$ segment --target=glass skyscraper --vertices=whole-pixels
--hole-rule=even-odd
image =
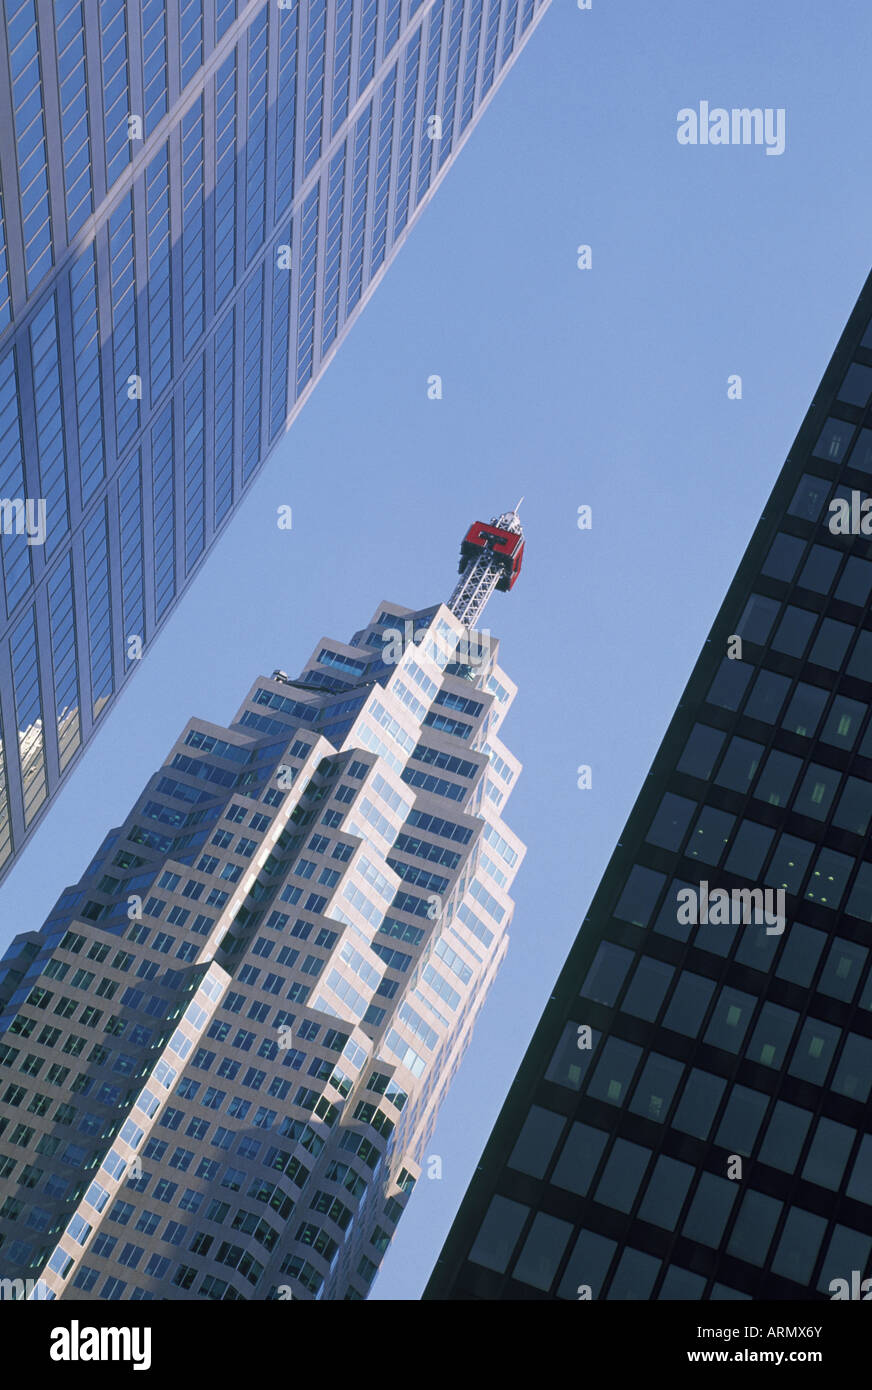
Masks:
[[[4,606],[0,618],[0,873],[8,868],[60,782],[165,620],[273,446],[283,435],[532,30],[548,0],[294,0],[3,0],[0,67],[0,552]]]
[[[501,818],[520,767],[499,736],[516,689],[499,665],[497,641],[463,622],[473,598],[478,613],[494,588],[511,589],[520,567],[524,539],[514,512],[488,525],[476,523],[464,542],[459,583],[450,601],[417,612],[386,602],[350,641],[321,643],[296,680],[279,670],[256,681],[228,729],[192,719],[122,825],[109,834],[78,884],[63,894],[41,931],[18,935],[0,965],[0,1297],[95,1299],[364,1299],[423,1164],[438,1109],[508,945],[512,884],[524,847]]]
[[[812,1300],[871,1297],[872,1253],[872,853],[868,839],[872,807],[872,276],[859,298],[780,475],[540,1022],[425,1292],[425,1299]]]

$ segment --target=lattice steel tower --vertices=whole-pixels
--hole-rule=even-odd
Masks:
[[[524,535],[518,515],[523,497],[513,510],[492,519],[490,524],[477,521],[471,526],[462,543],[459,570],[461,576],[448,602],[448,608],[465,626],[474,626],[486,603],[495,589],[507,591],[512,588],[520,572],[524,548]]]

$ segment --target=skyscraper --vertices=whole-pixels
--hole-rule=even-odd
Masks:
[[[859,298],[748,547],[518,1073],[426,1290],[426,1299],[804,1300],[855,1297],[872,1270],[872,973],[872,855],[868,844],[872,804],[872,498],[872,276]]]
[[[480,1007],[507,948],[512,883],[524,850],[501,816],[520,766],[498,737],[516,690],[498,663],[498,642],[464,622],[494,591],[514,586],[524,550],[520,523],[511,512],[471,528],[462,546],[460,579],[450,601],[419,611],[384,603],[348,644],[323,638],[296,681],[279,670],[256,681],[228,729],[192,720],[124,823],[109,834],[79,883],[63,894],[42,930],[17,936],[0,967],[0,1280],[34,1280],[36,1298],[364,1298],[422,1165],[439,1105],[466,1047]]]
[[[0,238],[0,556],[5,606],[0,614],[0,875],[8,869],[52,795],[186,587],[265,459],[295,417],[545,8],[545,0],[252,0],[4,0],[5,29],[0,39]]]

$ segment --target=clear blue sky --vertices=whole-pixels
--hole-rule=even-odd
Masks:
[[[731,4],[594,0],[590,12],[557,0],[282,447],[276,453],[0,893],[0,945],[18,931],[38,928],[63,887],[77,880],[109,827],[119,822],[191,714],[227,723],[257,673],[300,667],[321,635],[349,636],[385,597],[416,608],[450,595],[462,531],[526,496],[522,514],[528,539],[524,574],[512,594],[493,598],[486,623],[502,640],[501,661],[521,689],[503,736],[526,765],[506,817],[527,843],[509,952],[430,1145],[444,1160],[442,1181],[421,1180],[373,1290],[374,1299],[418,1299],[519,1062],[725,591],[872,261],[870,22],[869,0],[734,0]],[[703,99],[712,105],[786,108],[786,149],[678,146],[676,112]],[[293,506],[294,530],[280,533],[274,521],[278,504]],[[578,764],[593,765],[593,789],[576,789]],[[727,400],[727,376],[742,374],[743,400]],[[579,243],[593,246],[592,270],[575,268]],[[427,400],[427,376],[443,376],[443,400]],[[576,528],[579,504],[593,506],[593,531]]]

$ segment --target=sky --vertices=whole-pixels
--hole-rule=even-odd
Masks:
[[[673,0],[666,4],[555,0],[301,415],[264,470],[0,891],[0,948],[17,932],[38,929],[64,887],[77,881],[110,827],[119,824],[191,715],[227,724],[256,676],[279,667],[295,674],[324,635],[347,639],[387,598],[416,609],[451,595],[462,533],[526,497],[521,512],[527,538],[523,573],[512,592],[493,597],[482,622],[501,639],[500,661],[520,690],[500,735],[525,766],[504,815],[529,848],[515,885],[510,947],[427,1151],[442,1158],[442,1179],[421,1177],[371,1293],[373,1300],[418,1300],[551,990],[757,520],[863,282],[872,258],[870,27],[867,0],[733,0],[728,6]],[[785,152],[768,156],[763,146],[679,145],[677,112],[700,105],[784,109]],[[293,507],[293,529],[278,530],[277,507]],[[578,790],[578,765],[592,767],[592,787]],[[442,399],[427,398],[431,374],[443,379]],[[592,528],[578,529],[578,507],[592,507]],[[741,376],[741,400],[727,397],[730,376]],[[590,246],[590,269],[578,269],[580,245]]]

